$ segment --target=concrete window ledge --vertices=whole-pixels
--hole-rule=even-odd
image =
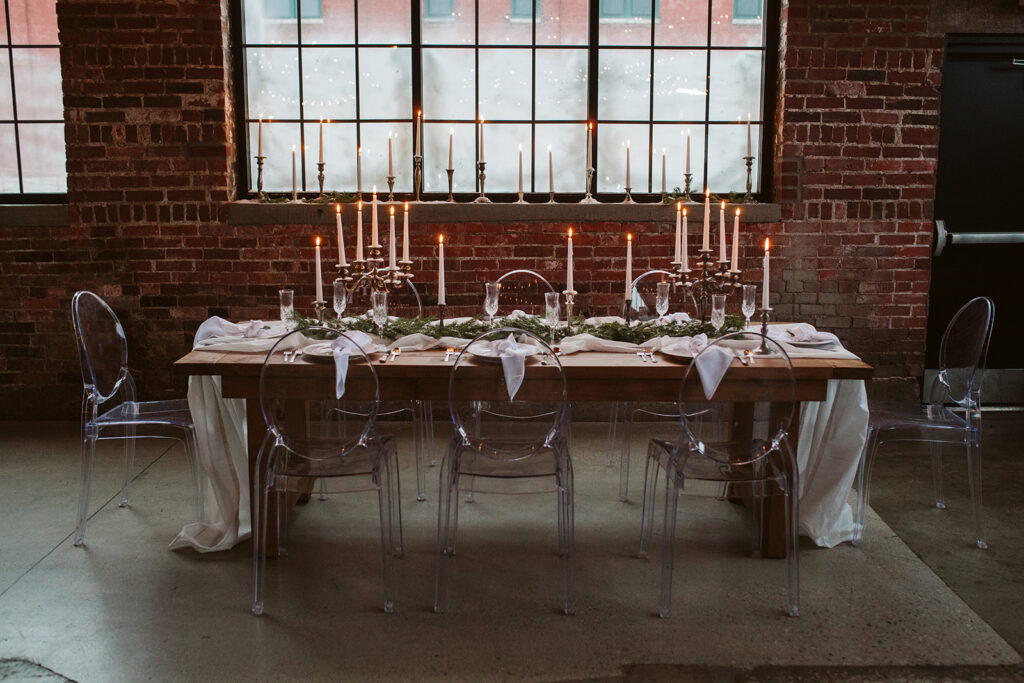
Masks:
[[[675,220],[675,206],[655,203],[613,204],[544,203],[528,204],[494,203],[486,204],[435,202],[410,203],[410,220],[421,223],[512,222],[664,222]],[[297,202],[267,203],[250,200],[241,200],[229,204],[229,224],[237,225],[334,225],[334,205]],[[778,222],[781,217],[780,204],[751,203],[738,205],[742,208],[741,223],[761,223]],[[688,209],[690,224],[703,220],[703,204],[685,204]],[[346,223],[351,222],[354,207],[346,205],[343,210]],[[712,207],[712,220],[717,221],[718,207]],[[731,226],[732,210],[727,207],[727,219]],[[364,206],[364,215],[369,218],[369,208]]]
[[[69,223],[69,204],[0,204],[0,227],[18,228],[23,227],[67,227]]]

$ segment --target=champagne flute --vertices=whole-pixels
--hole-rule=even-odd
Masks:
[[[558,324],[560,316],[559,294],[556,292],[547,292],[545,295],[545,319],[551,331],[551,344],[555,344],[555,329]]]
[[[757,285],[749,284],[751,285],[743,285],[742,292],[742,313],[745,318],[745,326],[749,327],[751,318],[756,309],[757,295]]]
[[[340,319],[347,306],[347,290],[345,280],[338,278],[333,281],[333,308],[338,318]]]
[[[669,298],[671,283],[667,282],[658,282],[657,287],[656,302],[655,307],[658,314],[659,318],[663,318],[667,312],[669,307]]]
[[[498,294],[500,285],[495,282],[487,282],[485,285],[485,296],[484,311],[488,318],[488,323],[492,323],[495,315],[498,309]]]
[[[378,329],[378,335],[383,337],[383,327],[386,323],[388,319],[387,296],[387,292],[378,291],[371,293],[372,313],[373,320]]]
[[[294,310],[294,291],[290,289],[281,289],[279,292],[279,311],[280,317],[286,326],[290,323]]]
[[[722,294],[716,294],[712,296],[712,310],[710,318],[710,322],[715,329],[716,333],[720,332],[725,323],[725,313],[726,295]]]

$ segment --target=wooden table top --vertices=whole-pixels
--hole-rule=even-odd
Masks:
[[[632,353],[581,352],[560,357],[564,369],[570,401],[675,401],[687,363],[658,355],[656,363],[642,361]],[[386,363],[374,362],[383,399],[413,399],[442,400],[447,398],[448,382],[453,362],[445,362],[443,350],[405,351],[394,360]],[[253,398],[257,396],[259,377],[266,354],[222,351],[204,349],[191,351],[174,363],[175,372],[184,375],[222,375],[224,397]],[[798,387],[798,400],[823,400],[828,379],[864,380],[871,377],[872,367],[860,360],[821,358],[793,358],[792,362]],[[757,357],[752,365],[744,366],[735,358],[723,379],[716,397],[726,400],[742,400],[762,391],[778,391],[789,375],[781,358]],[[334,380],[333,363],[300,358],[288,364],[279,356],[272,360],[273,378],[280,391],[289,397],[304,398],[329,394]],[[530,382],[524,383],[524,391],[531,384],[538,394],[551,390],[558,377],[556,367],[531,363]],[[501,381],[500,364],[476,362],[466,368],[466,376],[479,380],[481,387]],[[365,364],[352,364],[349,373],[353,388],[370,377]]]

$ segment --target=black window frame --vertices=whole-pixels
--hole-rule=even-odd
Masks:
[[[587,121],[537,120],[535,96],[532,119],[523,121],[503,119],[501,123],[543,124],[548,123],[581,123],[581,135],[587,122],[593,122],[593,149],[598,149],[601,124],[639,124],[649,126],[649,148],[653,149],[654,125],[675,124],[703,129],[706,142],[712,125],[730,124],[745,125],[747,121],[722,121],[709,119],[707,98],[704,120],[655,120],[654,115],[654,91],[651,87],[650,116],[647,120],[608,120],[599,118],[598,71],[600,49],[648,50],[653,57],[655,50],[700,50],[704,51],[759,50],[763,52],[761,82],[761,118],[752,122],[762,127],[759,146],[754,151],[758,160],[758,172],[752,180],[754,201],[769,201],[773,193],[774,137],[770,128],[775,117],[780,12],[781,0],[762,0],[763,46],[716,46],[712,42],[712,0],[708,0],[707,44],[691,46],[662,46],[654,43],[655,26],[658,22],[659,0],[651,0],[655,10],[650,17],[651,40],[649,45],[615,46],[599,45],[600,0],[588,0],[588,37],[586,47],[588,54]],[[254,158],[249,153],[248,137],[249,125],[257,121],[256,115],[249,113],[246,88],[242,6],[244,0],[230,0],[232,31],[237,38],[233,42],[235,114],[238,171],[236,175],[238,197],[256,198],[256,188],[248,186]],[[412,126],[417,112],[422,110],[422,21],[425,17],[423,0],[410,0],[411,32],[411,109],[408,117],[390,121]],[[632,196],[642,202],[660,199],[660,185],[655,186],[655,153],[648,156],[648,188],[632,191]],[[698,199],[703,190],[702,181],[708,176],[709,147],[705,143],[703,157],[695,160],[691,196]],[[547,198],[546,187],[538,186],[534,167],[536,136],[532,134],[529,149],[531,187],[524,192],[527,199]],[[317,196],[316,178],[307,178],[305,158],[300,165],[299,195]],[[594,196],[601,202],[620,202],[625,192],[597,192],[596,181],[591,189]],[[473,189],[454,192],[458,201],[470,200],[479,193],[479,182],[474,178]],[[515,192],[489,192],[487,197],[500,202],[511,202],[519,198]],[[584,191],[556,192],[556,201],[577,201],[584,196]],[[447,189],[419,193],[423,201],[435,201],[447,197]],[[415,199],[414,189],[409,192],[394,192],[395,201],[411,201]],[[424,123],[467,123],[461,120],[424,119]],[[274,119],[308,125],[317,119]],[[531,47],[536,64],[536,22],[532,45],[507,47]],[[302,154],[307,148],[304,136],[305,125],[300,125]],[[479,65],[479,40],[471,49]],[[359,118],[358,94],[355,123],[372,122]],[[539,49],[555,49],[578,46],[551,45]],[[596,180],[599,172],[596,153],[593,162]],[[463,47],[431,44],[427,48]],[[299,28],[297,50],[301,42],[301,20]],[[339,191],[355,194],[355,187]],[[710,56],[706,66],[710,77]],[[301,59],[300,55],[300,95],[301,99]],[[479,69],[475,71],[479,89]],[[539,2],[533,10],[539,14]],[[368,198],[368,190],[364,186],[363,193]],[[476,110],[475,117],[479,121],[480,112]],[[356,13],[360,0],[355,0]]]

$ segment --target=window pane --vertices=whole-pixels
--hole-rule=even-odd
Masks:
[[[322,21],[308,21],[302,23],[302,39],[304,44],[347,43],[354,43],[354,29],[355,23],[354,0],[330,0],[323,5]],[[306,0],[303,0],[303,12],[306,13]]]
[[[759,51],[748,51],[731,50],[727,51],[713,51],[711,55],[710,96],[710,120],[732,121],[738,118],[746,119],[749,113],[753,119],[760,119],[760,113],[763,52]]]
[[[552,149],[552,166],[554,178],[554,189],[556,193],[575,192],[585,192],[586,170],[586,124],[548,124],[536,126],[536,144],[535,148],[536,166],[536,182],[535,191],[548,193],[548,147]]]
[[[411,40],[411,17],[408,3],[387,3],[376,0],[363,0],[358,2],[359,40],[361,44],[409,44]]]
[[[586,45],[588,41],[588,16],[589,12],[587,0],[563,0],[558,3],[541,0],[538,13],[539,21],[536,32],[536,40],[539,45],[549,44],[558,45]]]
[[[706,87],[706,69],[707,51],[657,50],[655,54],[654,116],[656,120],[692,120],[703,121],[705,113]]]
[[[246,44],[265,44],[278,43],[293,44],[297,42],[297,20],[275,19],[270,16],[275,8],[269,7],[266,0],[243,0],[244,30],[244,39]]]
[[[650,45],[651,39],[652,24],[650,0],[599,0],[599,10],[600,18],[599,39],[600,45]]]
[[[746,124],[741,125],[710,125],[709,142],[709,170],[710,184],[714,192],[745,192],[746,168],[743,157],[746,153]],[[753,192],[758,191],[759,158],[758,151],[760,126],[752,125],[751,132],[754,159],[752,169]]]
[[[474,0],[424,0],[424,12],[422,26],[422,39],[425,44],[474,44],[475,28]]]
[[[423,109],[425,119],[459,119],[472,121],[475,117],[476,106],[475,89],[474,54],[472,50],[454,49],[436,49],[424,48],[422,52],[423,72]]]
[[[585,120],[587,115],[587,50],[553,49],[537,49],[536,54],[536,119],[572,119]]]
[[[599,127],[598,160],[598,173],[597,192],[624,192],[626,185],[626,144],[630,142],[630,181],[633,192],[643,193],[648,191],[648,166],[650,154],[648,124],[603,124]]]
[[[763,22],[761,18],[761,0],[713,0],[713,15],[716,19],[712,25],[712,45],[725,46],[739,46],[760,47],[763,43]]]
[[[708,0],[679,0],[670,4],[662,4],[662,14],[655,28],[655,43],[660,46],[703,46],[707,44]]]
[[[650,52],[643,50],[601,50],[599,57],[599,80],[598,84],[599,98],[598,117],[602,119],[648,120],[649,116],[650,74]]]
[[[303,48],[303,96],[305,101],[304,114],[307,119],[355,119],[356,113],[354,48]]]
[[[252,117],[277,118],[299,118],[298,73],[297,50],[293,48],[246,48],[248,111]]]
[[[58,48],[18,48],[13,50],[16,94],[19,120],[40,119],[63,120],[64,116],[59,53]]]
[[[11,36],[12,44],[53,45],[58,45],[58,34],[56,8],[56,2],[40,0],[9,0],[8,4],[10,15]]]
[[[13,111],[9,73],[9,57],[6,49],[0,52],[0,74],[8,74],[7,78],[0,77],[0,119],[6,119],[8,120],[13,118]]]
[[[357,153],[356,132],[356,125],[352,123],[330,123],[324,122],[323,128],[325,171],[325,192],[336,191],[353,191],[356,187],[356,157]],[[305,129],[307,150],[306,159],[306,177],[308,191],[318,191],[319,187],[317,179],[317,163],[319,156],[319,123],[307,123]],[[250,135],[255,136],[255,128],[250,125]]]
[[[291,151],[294,146],[298,159],[298,150],[301,143],[298,124],[291,123],[269,122],[265,120],[263,127],[263,153],[266,158],[263,169],[264,192],[290,192],[292,187],[291,174]],[[251,163],[251,177],[252,187],[256,188],[256,164],[254,159]],[[251,140],[255,140],[255,125],[250,124]]]
[[[513,192],[518,191],[518,147],[522,145],[524,160],[524,184],[528,187],[530,182],[529,155],[531,136],[529,124],[498,124],[486,123],[484,137],[485,137],[486,183],[485,188],[488,193]]]
[[[395,192],[409,192],[412,188],[412,154],[411,147],[412,125],[407,122],[387,122],[383,123],[367,123],[361,124],[363,191],[368,192],[375,183],[379,195],[387,196],[387,162],[388,132],[392,133],[392,150],[393,170],[396,177]]]
[[[451,137],[453,155],[453,192],[473,192],[475,187],[476,153],[475,126],[471,124],[430,124],[424,123],[424,191],[429,192],[447,192],[448,188],[447,181],[449,131],[455,131]]]
[[[481,117],[488,120],[529,119],[531,115],[531,50],[513,50],[479,49],[480,77],[480,107]]]
[[[19,124],[24,192],[29,193],[38,192],[47,193],[67,192],[67,178],[65,164],[64,124]]]
[[[686,156],[686,131],[690,130],[690,156],[691,192],[696,193],[702,192],[704,186],[703,182],[704,126],[670,125],[654,125],[654,143],[658,156],[655,172],[656,191],[660,192],[661,171],[660,166],[660,155],[663,149],[666,153],[666,185],[669,192],[677,187],[681,190],[685,188]]]
[[[19,188],[14,126],[13,124],[2,124],[0,128],[0,193],[19,193]]]
[[[411,92],[411,50],[407,48],[360,48],[359,54],[360,82],[360,118],[412,118]]]
[[[512,20],[509,0],[479,0],[479,40],[481,45],[530,45],[532,41],[532,20]]]

